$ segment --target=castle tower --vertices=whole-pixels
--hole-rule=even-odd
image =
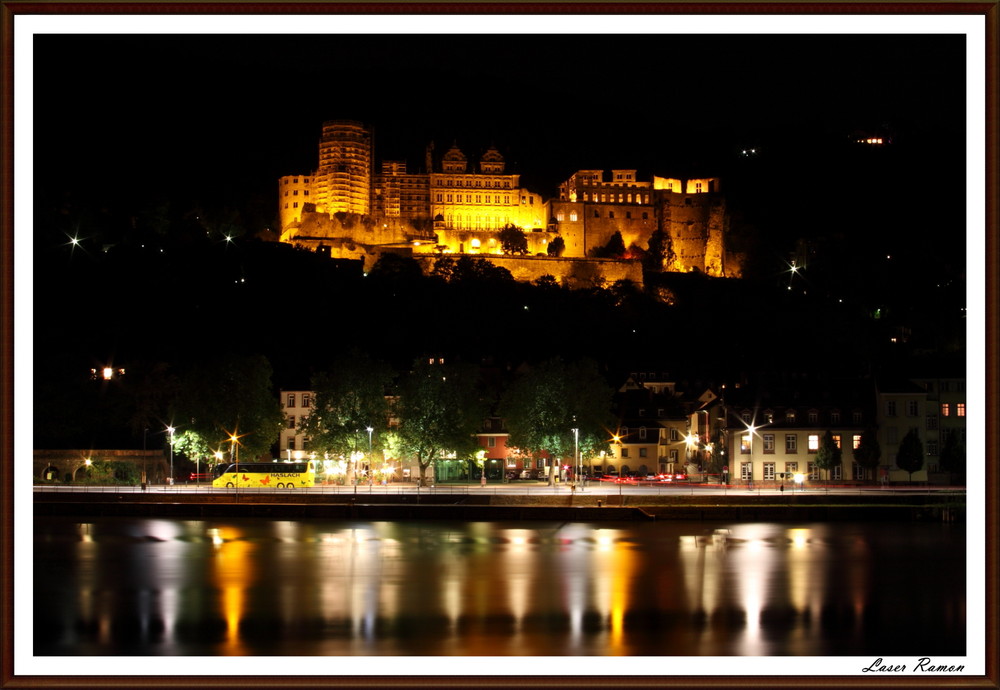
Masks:
[[[317,209],[331,214],[345,212],[365,215],[370,214],[372,169],[372,131],[359,122],[347,120],[332,120],[323,123],[320,145],[319,168],[315,176],[316,190],[314,196]]]

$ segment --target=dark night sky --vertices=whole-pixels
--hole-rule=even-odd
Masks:
[[[934,243],[935,232],[959,240],[965,227],[961,205],[926,203],[928,185],[962,180],[965,163],[964,35],[731,35],[598,35],[225,35],[36,35],[34,46],[35,277],[36,350],[113,359],[158,343],[167,354],[180,342],[195,354],[215,343],[234,299],[247,302],[241,325],[249,343],[275,345],[281,318],[303,326],[311,321],[308,307],[281,297],[287,285],[303,285],[302,274],[282,275],[267,260],[251,267],[252,247],[225,255],[231,275],[211,264],[212,253],[197,258],[167,251],[155,274],[140,259],[120,261],[113,277],[105,274],[94,254],[73,256],[66,243],[63,208],[96,210],[97,225],[166,199],[180,213],[195,206],[240,209],[250,234],[269,225],[276,214],[276,180],[281,176],[313,171],[322,121],[349,117],[375,126],[376,159],[407,159],[413,171],[422,165],[424,146],[433,139],[441,150],[456,140],[470,158],[495,143],[528,187],[548,197],[578,168],[639,168],[640,174],[720,176],[731,212],[773,246],[769,257],[779,268],[796,236],[825,236],[834,262],[817,294],[855,280],[854,297],[863,296],[876,281],[885,294],[857,300],[856,310],[896,298],[933,315],[925,299],[945,271],[960,276],[965,265],[962,242]],[[895,143],[885,156],[846,145],[855,131],[890,131]],[[872,261],[908,246],[913,263],[892,272]],[[255,270],[256,302],[240,295],[234,281]],[[763,155],[750,162],[734,154],[747,145],[761,148]],[[538,323],[539,342],[550,342],[551,323]],[[751,305],[772,319],[764,301]],[[417,322],[407,340],[419,330],[438,332]]]
[[[661,174],[719,174],[725,157],[740,146],[768,144],[772,151],[789,147],[787,162],[807,171],[824,168],[821,157],[809,155],[814,146],[843,139],[851,130],[891,126],[900,140],[930,146],[963,132],[962,36],[600,36],[248,36],[48,35],[35,37],[35,169],[54,189],[102,186],[119,194],[207,197],[234,203],[253,195],[270,195],[279,175],[310,171],[317,165],[317,143],[322,120],[352,117],[376,125],[377,158],[407,158],[411,167],[422,164],[422,149],[432,137],[443,147],[457,139],[470,155],[494,142],[522,172],[524,181],[546,194],[579,167],[634,167]]]

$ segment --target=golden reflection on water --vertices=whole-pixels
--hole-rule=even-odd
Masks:
[[[221,594],[221,608],[225,624],[225,639],[220,653],[235,656],[247,654],[240,635],[240,625],[245,615],[247,590],[256,580],[256,569],[252,560],[252,545],[242,538],[241,532],[233,527],[221,527],[208,530],[214,547],[214,555],[212,573],[215,587]]]
[[[193,646],[201,654],[458,655],[466,656],[692,654],[765,656],[778,653],[810,655],[824,650],[830,617],[857,640],[868,634],[863,623],[872,617],[872,564],[880,555],[861,530],[848,538],[831,525],[743,524],[720,528],[674,525],[442,523],[344,523],[313,521],[140,521],[75,525],[71,543],[75,559],[72,606],[54,607],[68,645],[90,637],[90,643],[114,647],[127,638],[131,616],[142,644],[166,644],[159,653],[184,653]],[[965,613],[960,604],[946,603],[950,623],[960,628]],[[126,525],[113,533],[107,525]]]

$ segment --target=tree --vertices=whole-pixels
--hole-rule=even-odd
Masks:
[[[309,440],[310,449],[330,459],[338,459],[347,484],[355,484],[358,461],[381,447],[388,416],[388,406],[386,395],[393,381],[394,373],[388,365],[358,351],[353,351],[336,359],[327,370],[316,374],[311,381],[315,397],[313,410],[301,425],[300,430]],[[369,427],[373,430],[369,437]]]
[[[597,247],[591,250],[590,255],[595,258],[605,258],[620,259],[625,255],[626,249],[623,238],[620,231],[616,231],[609,239],[607,243],[602,247]]]
[[[911,428],[903,438],[900,444],[896,459],[896,463],[898,467],[909,473],[909,481],[912,481],[912,473],[918,471],[924,466],[924,452],[923,445],[915,428]]]
[[[827,477],[829,480],[829,471],[840,464],[842,460],[842,452],[833,437],[831,431],[827,430],[823,437],[815,458],[815,464],[819,469],[828,472]]]
[[[547,245],[547,255],[554,257],[561,257],[565,249],[565,241],[561,236],[557,236]]]
[[[509,431],[508,445],[527,450],[533,454],[547,451],[550,457],[549,485],[554,484],[556,463],[560,457],[573,456],[575,447],[574,428],[579,429],[579,448],[586,456],[608,448],[611,403],[613,392],[600,375],[593,360],[583,359],[568,364],[555,357],[542,363],[516,378],[501,397],[500,410]]]
[[[669,241],[665,233],[661,230],[657,229],[651,234],[647,245],[648,249],[643,262],[644,269],[654,271],[661,271],[667,256]]]
[[[502,249],[505,254],[526,254],[528,251],[528,245],[527,236],[523,230],[515,225],[508,223],[499,231],[498,236]]]
[[[477,389],[478,373],[476,368],[463,364],[435,364],[423,359],[417,361],[401,382],[399,399],[394,411],[400,423],[396,432],[399,453],[413,457],[418,463],[420,485],[426,484],[426,470],[438,459],[454,453],[455,458],[471,458],[478,449],[475,433],[486,414],[486,408]]]
[[[263,355],[222,357],[195,364],[182,375],[173,407],[172,426],[177,428],[173,449],[189,457],[210,457],[213,451],[225,449],[232,434],[238,435],[242,456],[248,459],[255,459],[269,452],[273,443],[277,440],[284,421],[282,410],[272,388],[272,367]]]
[[[873,470],[878,466],[881,455],[881,449],[874,429],[868,428],[862,434],[858,447],[854,449],[854,457],[856,462],[867,470]]]
[[[944,445],[941,451],[940,462],[941,468],[951,474],[957,474],[960,476],[964,476],[966,472],[966,451],[964,446],[959,439],[959,434],[954,430],[949,430],[946,435]]]

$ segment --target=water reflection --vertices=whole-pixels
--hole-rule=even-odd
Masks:
[[[908,654],[965,654],[964,529],[959,525],[894,525],[889,530],[842,523],[809,525],[669,523],[631,525],[530,523],[357,523],[310,521],[227,520],[209,521],[101,519],[75,524],[53,519],[35,519],[34,654],[253,655],[589,655],[724,656]]]

